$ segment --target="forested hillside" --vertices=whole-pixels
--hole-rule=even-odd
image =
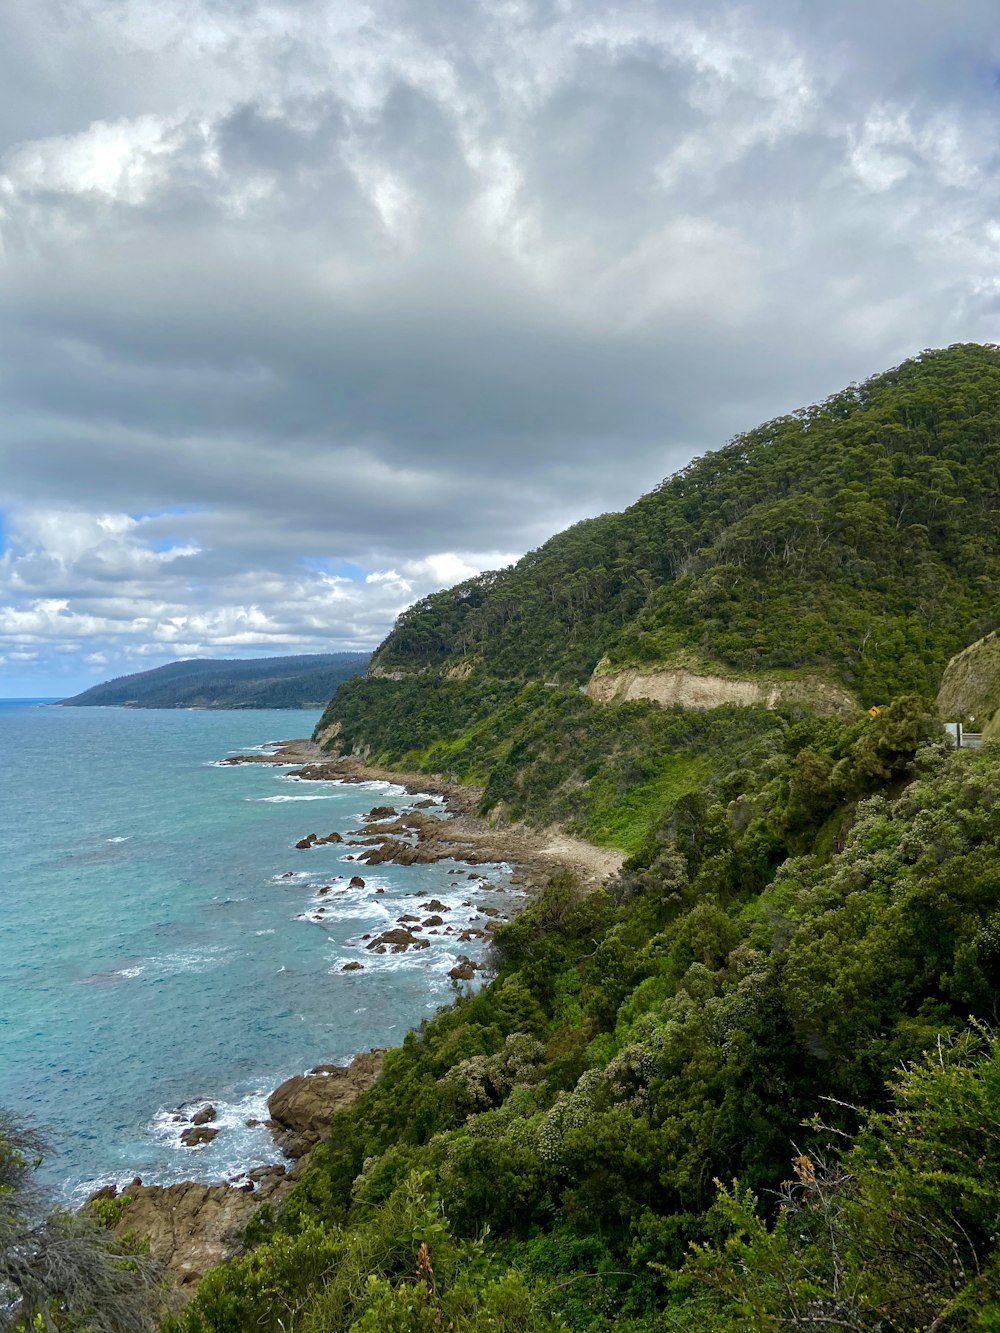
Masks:
[[[579,833],[632,851],[647,833],[651,812],[730,763],[717,721],[641,703],[598,708],[579,693],[593,670],[685,668],[729,677],[827,680],[867,707],[908,691],[932,697],[951,656],[1000,624],[1000,348],[970,345],[929,352],[813,407],[768,423],[696,461],[624,512],[577,524],[512,566],[426,598],[405,612],[374,657],[369,675],[342,688],[315,733],[325,744],[411,769],[446,772],[486,785],[485,809],[536,820],[567,819]],[[766,731],[769,721],[747,716],[729,725]]]
[[[652,835],[607,890],[584,894],[564,878],[496,935],[493,984],[438,1015],[387,1057],[383,1077],[353,1110],[338,1114],[277,1221],[264,1212],[250,1230],[245,1255],[208,1276],[175,1329],[187,1333],[497,1333],[664,1333],[668,1330],[988,1330],[1000,1327],[1000,1048],[992,1032],[1000,999],[1000,748],[953,752],[928,706],[909,696],[857,721],[770,715],[768,727],[734,733],[728,776],[660,809]]]
[[[61,702],[67,706],[123,706],[149,708],[297,708],[322,706],[344,681],[364,672],[369,660],[369,654],[338,653],[251,659],[192,659],[111,680]]]

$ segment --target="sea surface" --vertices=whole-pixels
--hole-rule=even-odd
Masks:
[[[290,779],[287,767],[217,765],[225,756],[311,732],[317,712],[224,712],[53,707],[19,700],[0,704],[0,924],[0,1105],[45,1127],[56,1146],[41,1170],[63,1198],[77,1200],[99,1184],[141,1176],[146,1183],[230,1178],[253,1166],[281,1159],[266,1129],[245,1123],[266,1116],[266,1095],[284,1078],[319,1063],[342,1063],[369,1046],[393,1044],[455,993],[448,974],[458,954],[481,955],[482,946],[439,934],[420,953],[374,955],[362,937],[395,926],[397,917],[436,897],[450,908],[445,919],[456,928],[471,922],[484,898],[507,914],[518,905],[506,866],[356,866],[347,858],[359,850],[338,844],[300,852],[293,844],[309,832],[350,834],[374,804],[408,807],[420,798],[388,784],[315,783]],[[179,1143],[186,1116],[207,1101],[216,1106],[221,1134],[210,1144],[191,1149]],[[482,891],[470,873],[486,873],[493,888]],[[361,972],[341,971],[353,959],[364,964]],[[360,872],[365,889],[345,887]]]

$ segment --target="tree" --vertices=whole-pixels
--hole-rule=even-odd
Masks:
[[[0,1330],[42,1328],[48,1333],[71,1328],[74,1333],[143,1333],[154,1328],[154,1295],[160,1276],[159,1265],[143,1254],[126,1254],[116,1247],[113,1237],[90,1216],[54,1208],[34,1175],[46,1146],[40,1134],[20,1123],[8,1111],[0,1111]]]

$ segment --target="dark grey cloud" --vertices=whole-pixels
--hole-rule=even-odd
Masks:
[[[706,3],[509,0],[504,5],[287,0],[11,0],[0,58],[0,309],[0,498],[8,533],[0,580],[0,672],[92,657],[91,672],[158,653],[374,643],[409,596],[531,546],[578,517],[624,504],[705,447],[930,345],[996,336],[1000,29],[993,1],[879,0],[820,7],[806,0]]]

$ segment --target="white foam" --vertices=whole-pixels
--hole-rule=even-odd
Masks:
[[[238,1146],[237,1161],[243,1168],[250,1158],[278,1160],[281,1156],[271,1142],[267,1131],[248,1127],[245,1122],[251,1118],[263,1122],[269,1117],[266,1091],[256,1090],[233,1102],[209,1096],[198,1097],[173,1108],[160,1108],[145,1127],[145,1132],[160,1143],[189,1160],[196,1154],[208,1152],[213,1156],[231,1156]],[[211,1142],[190,1147],[182,1143],[181,1135],[192,1126],[192,1116],[209,1106],[215,1107],[215,1117],[204,1127],[218,1130],[219,1134]]]
[[[233,955],[234,949],[223,946],[207,946],[202,948],[156,956],[143,960],[140,966],[167,976],[188,973],[203,973],[223,964]]]
[[[290,795],[283,794],[264,797],[243,797],[245,801],[256,803],[278,803],[312,801],[319,801],[335,799],[335,794]]]
[[[114,836],[106,839],[107,842],[111,844],[119,844],[130,840],[130,836]]]

